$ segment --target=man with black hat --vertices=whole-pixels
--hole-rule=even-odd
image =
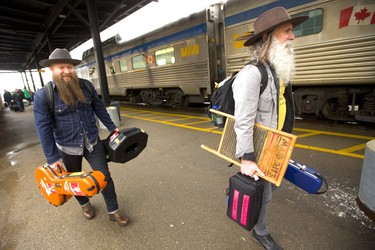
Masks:
[[[236,157],[241,158],[241,173],[253,177],[257,174],[264,175],[255,162],[253,134],[254,123],[257,123],[287,132],[291,132],[294,125],[294,110],[292,92],[290,81],[293,76],[294,70],[294,60],[293,41],[294,39],[293,28],[309,18],[305,16],[292,18],[283,7],[276,7],[260,15],[254,22],[254,33],[245,41],[244,46],[252,46],[253,54],[253,58],[266,67],[268,74],[268,84],[260,96],[261,73],[255,65],[246,65],[237,75],[232,87],[235,104],[235,130],[237,138],[236,153]],[[261,180],[264,185],[264,191],[260,215],[257,223],[252,230],[252,238],[257,242],[265,249],[282,249],[270,235],[266,220],[267,209],[272,197],[273,186],[269,181]]]
[[[109,215],[109,219],[122,226],[126,225],[129,220],[126,216],[120,214],[113,180],[112,179],[108,167],[104,147],[99,137],[99,133],[96,123],[95,114],[99,119],[111,132],[118,130],[108,114],[105,106],[98,96],[92,83],[86,80],[78,78],[75,72],[74,66],[80,63],[80,60],[72,59],[68,50],[56,48],[47,59],[40,61],[40,65],[44,67],[48,67],[52,72],[53,105],[54,109],[50,112],[45,89],[43,88],[35,94],[34,103],[34,115],[36,128],[47,162],[54,170],[65,165],[67,172],[82,172],[82,158],[84,157],[90,164],[93,170],[101,171],[106,177],[107,185],[102,191]],[[75,196],[82,208],[85,219],[92,219],[95,215],[94,207],[90,203],[89,198],[82,196]]]

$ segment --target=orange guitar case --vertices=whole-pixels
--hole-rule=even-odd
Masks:
[[[104,174],[99,171],[79,172],[67,173],[63,168],[59,168],[59,171],[54,172],[49,165],[44,165],[37,168],[35,173],[37,185],[38,185],[44,197],[52,204],[56,206],[60,206],[70,199],[73,195],[80,196],[84,196],[91,197],[96,194],[100,192],[107,184]]]

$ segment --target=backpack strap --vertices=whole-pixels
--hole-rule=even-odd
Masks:
[[[260,90],[260,94],[261,96],[267,86],[268,82],[268,73],[266,68],[263,63],[259,62],[261,63],[256,64],[256,65],[259,70],[261,74],[261,83]]]
[[[49,110],[51,117],[54,121],[53,116],[54,118],[54,97],[52,81],[49,81],[44,87],[44,89],[46,100]]]
[[[93,96],[93,92],[92,89],[91,89],[89,84],[87,80],[85,79],[79,78],[79,81],[83,83],[84,84],[82,84],[85,89],[89,92],[91,96]]]
[[[254,59],[250,61],[245,65],[253,65],[257,67],[260,72],[261,76],[261,84],[259,97],[263,93],[268,84],[268,73],[266,68],[263,62],[259,60],[255,59]]]

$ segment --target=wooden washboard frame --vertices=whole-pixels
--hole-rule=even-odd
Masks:
[[[297,136],[281,131],[264,126],[259,124],[255,124],[254,131],[254,145],[256,157],[255,161],[260,169],[261,169],[266,176],[257,175],[279,187],[281,184],[296,141]],[[218,156],[223,159],[232,163],[239,167],[241,166],[240,160],[235,157],[236,145],[236,136],[234,128],[235,117],[231,115],[212,109],[209,111],[220,115],[225,116],[226,120],[218,149],[216,150],[202,144],[200,147]]]

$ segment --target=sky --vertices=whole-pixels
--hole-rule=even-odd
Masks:
[[[129,40],[167,24],[196,12],[203,10],[211,4],[220,2],[222,0],[158,0],[158,2],[153,2],[144,7],[105,30],[100,33],[101,41],[103,41],[117,34],[120,34],[123,40]],[[26,83],[25,77],[23,73],[21,78],[21,73],[0,73],[0,93],[3,94],[5,89],[9,91],[13,91],[17,88],[23,88]],[[73,59],[82,59],[82,53],[93,46],[92,38],[91,39],[70,52]],[[32,73],[35,86],[38,90],[41,86],[39,75],[36,71]],[[49,81],[51,75],[49,69],[45,69],[45,73],[41,73],[45,83]],[[28,71],[26,74],[29,81],[29,85],[32,91],[33,89],[33,84],[30,77],[30,73]]]

